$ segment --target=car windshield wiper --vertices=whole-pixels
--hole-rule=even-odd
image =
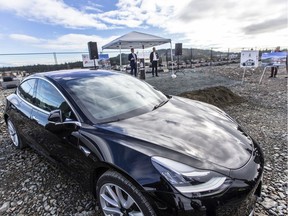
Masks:
[[[154,110],[162,106],[168,102],[169,100],[170,99],[163,101],[159,103],[159,104],[154,106],[153,109]]]

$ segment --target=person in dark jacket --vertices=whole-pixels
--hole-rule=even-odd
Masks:
[[[155,74],[158,78],[158,71],[157,69],[159,57],[158,53],[156,51],[155,47],[153,47],[153,50],[150,54],[150,61],[152,64],[152,75],[154,78],[154,72],[155,70]]]
[[[134,48],[131,48],[131,52],[128,56],[128,61],[129,59],[131,70],[131,75],[137,77],[137,56],[134,52]]]
[[[270,78],[276,78],[276,77],[278,70],[278,66],[275,66],[271,67],[271,73]],[[277,46],[274,52],[280,52],[280,46]]]

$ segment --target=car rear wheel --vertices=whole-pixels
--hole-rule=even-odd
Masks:
[[[99,179],[96,186],[97,199],[99,204],[102,211],[105,216],[151,216],[157,216],[151,206],[141,192],[128,180],[123,176],[117,172],[113,171],[108,171],[102,175]]]
[[[25,147],[21,141],[21,140],[14,125],[10,119],[7,120],[7,125],[9,134],[14,146],[19,149],[21,149]]]

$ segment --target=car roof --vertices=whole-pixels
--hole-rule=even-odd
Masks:
[[[43,77],[54,80],[57,82],[60,82],[61,80],[72,79],[83,78],[88,77],[92,77],[99,76],[99,77],[103,76],[120,75],[120,73],[115,71],[101,70],[80,69],[71,69],[69,70],[62,70],[46,72],[37,73],[30,76],[29,75],[30,78],[35,77]]]

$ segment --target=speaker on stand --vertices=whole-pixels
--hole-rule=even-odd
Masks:
[[[94,62],[94,68],[96,69],[95,59],[99,59],[97,44],[97,42],[93,42],[92,41],[88,42],[89,59],[90,57],[91,61],[93,58]]]
[[[182,43],[176,43],[175,46],[175,56],[182,56]]]
[[[179,66],[180,61],[179,63],[179,57],[182,56],[182,43],[175,43],[175,56],[177,56],[177,61],[178,59],[177,66],[177,71],[174,73],[177,74],[178,72],[182,72],[185,76],[185,74],[183,70],[180,71]]]

